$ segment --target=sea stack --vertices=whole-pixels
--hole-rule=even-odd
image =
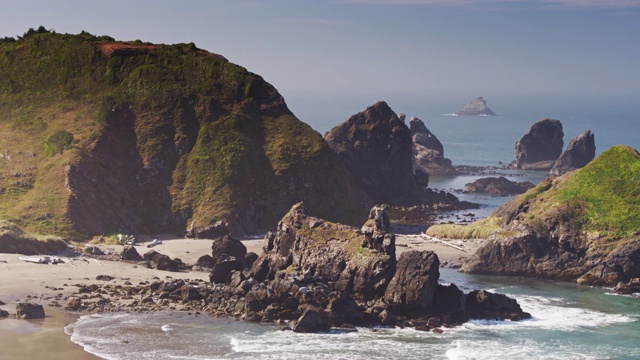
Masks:
[[[486,103],[482,96],[480,96],[469,103],[461,110],[455,113],[456,115],[461,116],[497,116],[491,109],[487,107]]]
[[[589,129],[579,135],[571,139],[567,148],[560,156],[553,167],[550,172],[550,176],[559,176],[571,171],[584,167],[595,158],[596,149],[594,135]]]
[[[428,175],[453,175],[457,174],[456,170],[453,168],[451,160],[444,157],[444,149],[442,144],[438,139],[425,125],[423,121],[415,117],[410,117],[410,127],[413,143],[413,162],[415,173],[419,171]]]
[[[563,128],[561,122],[553,119],[545,118],[533,124],[529,131],[518,140],[515,145],[515,154],[516,160],[512,162],[512,166],[519,169],[532,170],[550,170],[562,153],[563,143]]]

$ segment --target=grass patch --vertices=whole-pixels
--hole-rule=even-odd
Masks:
[[[57,254],[67,249],[67,243],[58,237],[37,235],[31,234],[25,231],[15,224],[4,220],[0,220],[0,252],[5,253],[16,253],[28,255],[47,254]]]
[[[55,132],[47,137],[44,143],[43,149],[43,153],[48,156],[52,156],[63,153],[66,150],[73,148],[74,140],[73,135],[69,132],[65,130],[60,130]]]
[[[504,231],[502,224],[502,220],[498,217],[490,217],[473,222],[467,225],[449,224],[445,224],[433,225],[427,229],[426,234],[434,237],[452,239],[485,239],[494,234],[499,234]]]

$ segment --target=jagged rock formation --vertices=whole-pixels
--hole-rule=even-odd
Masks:
[[[560,156],[550,171],[550,175],[555,176],[559,176],[571,171],[584,167],[595,158],[596,149],[594,135],[589,129],[579,135],[571,139],[565,151]]]
[[[461,116],[494,116],[496,115],[492,110],[488,108],[485,101],[482,97],[478,97],[469,103],[461,110],[455,113],[456,115]]]
[[[410,130],[413,141],[413,165],[415,174],[440,175],[450,175],[457,174],[456,170],[454,169],[450,160],[444,157],[444,149],[442,144],[432,132],[428,130],[423,121],[415,117],[410,117]]]
[[[465,184],[464,191],[466,193],[486,193],[495,196],[507,196],[520,194],[535,186],[532,182],[517,182],[509,180],[502,176],[500,177],[492,177],[480,178],[471,183]]]
[[[533,124],[530,130],[517,141],[515,145],[515,155],[516,159],[511,165],[519,169],[540,170],[550,170],[554,165],[556,161],[562,153],[564,135],[561,122],[557,120],[545,118]]]
[[[342,160],[346,167],[355,177],[369,196],[377,203],[387,203],[395,205],[404,202],[408,195],[417,191],[412,164],[412,138],[408,127],[399,119],[386,102],[380,101],[369,107],[364,111],[352,116],[346,121],[332,129],[325,137],[331,148]]]
[[[352,116],[348,120],[332,129],[325,137],[331,148],[339,157],[344,165],[375,203],[384,203],[392,205],[442,204],[455,205],[460,203],[454,195],[425,191],[425,187],[428,183],[428,174],[423,171],[414,171],[413,162],[413,143],[411,132],[407,126],[384,101],[380,101],[361,112]]]
[[[515,198],[498,208],[493,215],[502,218],[504,230],[495,232],[486,244],[476,252],[470,261],[463,265],[461,270],[476,273],[541,277],[575,281],[581,284],[614,286],[619,283],[637,282],[640,275],[640,224],[637,215],[640,210],[640,199],[637,192],[640,175],[640,154],[634,149],[623,146],[615,146],[604,152],[585,167],[555,179],[547,179],[526,193]]]
[[[16,303],[16,318],[21,319],[36,319],[45,318],[45,314],[43,306],[39,304],[29,303]]]
[[[0,215],[25,227],[76,239],[111,232],[143,233],[182,232],[189,227],[194,236],[215,238],[217,222],[228,223],[231,232],[239,234],[267,231],[294,203],[304,200],[310,209],[328,219],[353,224],[362,223],[372,203],[319,134],[293,116],[278,91],[260,77],[218,55],[199,49],[193,44],[160,45],[137,42],[126,43],[85,33],[77,35],[44,32],[27,34],[14,42],[0,42],[0,126],[4,135],[0,141],[0,171],[16,177],[4,191],[13,195],[0,198]]]

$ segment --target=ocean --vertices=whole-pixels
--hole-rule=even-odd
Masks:
[[[637,344],[640,337],[640,298],[616,295],[607,289],[582,287],[572,283],[510,277],[482,276],[461,274],[451,269],[441,269],[441,282],[454,282],[465,291],[481,288],[510,295],[518,300],[524,310],[532,313],[533,319],[519,322],[503,321],[472,321],[459,327],[444,330],[442,334],[395,328],[361,328],[356,332],[343,333],[339,331],[323,334],[297,334],[274,325],[263,325],[232,320],[167,312],[144,314],[109,314],[87,315],[65,328],[72,341],[81,345],[86,351],[107,359],[131,360],[138,359],[394,359],[640,359],[640,348]]]
[[[456,284],[465,291],[487,289],[514,297],[534,318],[520,322],[472,321],[459,327],[445,330],[443,334],[396,328],[362,328],[355,332],[343,333],[336,331],[326,334],[296,334],[276,326],[168,312],[145,314],[109,314],[87,315],[65,328],[72,341],[84,347],[86,351],[107,359],[454,359],[640,359],[640,297],[615,295],[610,289],[579,286],[573,283],[525,278],[469,275],[441,268],[441,282]],[[459,117],[448,115],[460,109],[474,97],[429,99],[399,98],[388,102],[394,111],[420,118],[444,145],[445,155],[456,165],[490,166],[514,160],[514,144],[537,120],[548,117],[563,121],[566,148],[570,138],[588,129],[595,133],[597,154],[618,143],[640,148],[640,102],[635,99],[590,97],[567,99],[548,97],[514,97],[492,98],[485,96],[486,103],[499,115],[495,117]],[[294,113],[322,133],[380,99],[352,101],[342,100],[335,103],[325,99],[314,102],[288,102]],[[472,211],[479,217],[485,217],[509,198],[457,193],[460,198],[481,204],[481,209]],[[429,185],[434,188],[449,190],[463,189],[465,183],[475,180],[477,176],[432,177]],[[546,177],[546,172],[500,170],[513,180],[537,183]]]

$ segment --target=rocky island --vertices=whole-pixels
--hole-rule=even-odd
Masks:
[[[487,107],[486,103],[483,97],[479,97],[466,104],[463,109],[455,113],[455,115],[462,116],[497,116],[491,109]]]

